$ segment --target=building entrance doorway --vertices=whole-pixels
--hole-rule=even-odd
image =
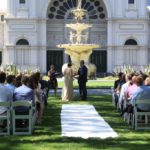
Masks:
[[[91,63],[95,64],[97,68],[97,73],[103,73],[107,72],[107,51],[105,50],[98,50],[100,51],[96,50],[94,51],[93,52],[91,56]]]
[[[61,73],[62,71],[61,70],[63,63],[63,51],[49,50],[47,52],[47,72],[49,70],[50,66],[50,65],[54,65],[57,72]]]

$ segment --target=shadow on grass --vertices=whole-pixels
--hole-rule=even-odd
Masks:
[[[114,139],[110,138],[102,140],[103,139],[92,138],[88,139],[74,138],[61,137],[61,120],[60,116],[62,103],[59,96],[54,97],[51,94],[48,101],[48,105],[45,112],[42,125],[35,127],[34,135],[30,136],[6,136],[0,137],[0,150],[6,149],[11,150],[24,150],[29,149],[34,150],[44,150],[42,149],[51,150],[88,150],[97,149],[97,150],[101,149],[114,150],[139,150],[143,149],[145,150],[149,149],[150,145],[150,131],[135,131],[129,128],[128,126],[118,114],[118,113],[112,104],[111,100],[111,96],[101,95],[93,96],[89,96],[87,101],[79,101],[77,96],[75,101],[68,102],[71,104],[89,104],[94,105],[99,114],[108,122],[119,135],[119,137]]]

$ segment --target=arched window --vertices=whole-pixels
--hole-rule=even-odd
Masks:
[[[128,39],[125,43],[124,45],[138,45],[136,40],[132,39]]]
[[[16,64],[19,65],[24,65],[22,66],[26,65],[29,65],[30,63],[30,59],[29,61],[30,55],[30,49],[28,40],[24,39],[21,39],[17,41],[16,44]]]
[[[19,0],[20,5],[21,4],[25,4],[25,0]]]
[[[16,44],[17,45],[29,45],[29,42],[25,39],[21,39],[17,41]]]
[[[124,56],[124,63],[127,64],[131,65],[132,66],[137,66],[138,64],[138,59],[137,58],[139,57],[139,53],[137,45],[138,45],[137,41],[133,39],[130,39],[126,40],[126,41],[124,45],[125,45],[124,49],[125,47]]]
[[[71,12],[70,10],[75,9],[77,6],[77,1],[75,0],[53,0],[49,8],[48,13],[48,18],[51,19],[65,19],[65,18],[69,19],[73,19],[74,17]],[[89,19],[97,19],[104,20],[106,17],[106,11],[104,6],[103,3],[98,0],[82,0],[82,2],[81,7],[86,10],[87,10],[87,15]],[[84,15],[84,19],[86,18]]]
[[[128,0],[129,5],[130,4],[134,4],[134,0]]]

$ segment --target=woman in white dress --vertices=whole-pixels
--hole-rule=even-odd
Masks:
[[[66,68],[65,68],[63,73],[64,75],[64,83],[62,91],[62,101],[69,101],[73,99],[73,72],[71,66],[72,66],[71,63],[68,63]]]

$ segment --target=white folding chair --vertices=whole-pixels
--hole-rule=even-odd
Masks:
[[[143,129],[150,129],[150,121],[148,119],[148,115],[150,118],[150,110],[148,111],[138,111],[138,105],[144,104],[145,105],[150,105],[150,99],[137,99],[136,102],[135,101],[133,108],[134,106],[133,112],[132,127],[136,129],[134,130]]]
[[[11,106],[10,108],[11,103],[9,102],[0,102],[0,106],[3,107],[7,107],[7,109],[5,113],[1,114],[0,115],[0,122],[2,122],[2,125],[5,120],[6,122],[6,127],[3,128],[2,126],[0,129],[0,135],[10,135],[10,127],[11,121],[10,114]]]
[[[18,101],[12,102],[12,115],[13,131],[13,135],[31,135],[33,131],[35,123],[35,115],[36,117],[35,112],[36,114],[35,110],[35,106],[34,108],[31,101],[24,100],[22,101]],[[16,115],[15,108],[17,107],[21,107],[19,106],[28,107],[29,107],[29,112],[28,110],[27,114],[19,114],[17,113]],[[16,124],[17,120],[28,120],[28,125],[24,127],[17,127]]]

